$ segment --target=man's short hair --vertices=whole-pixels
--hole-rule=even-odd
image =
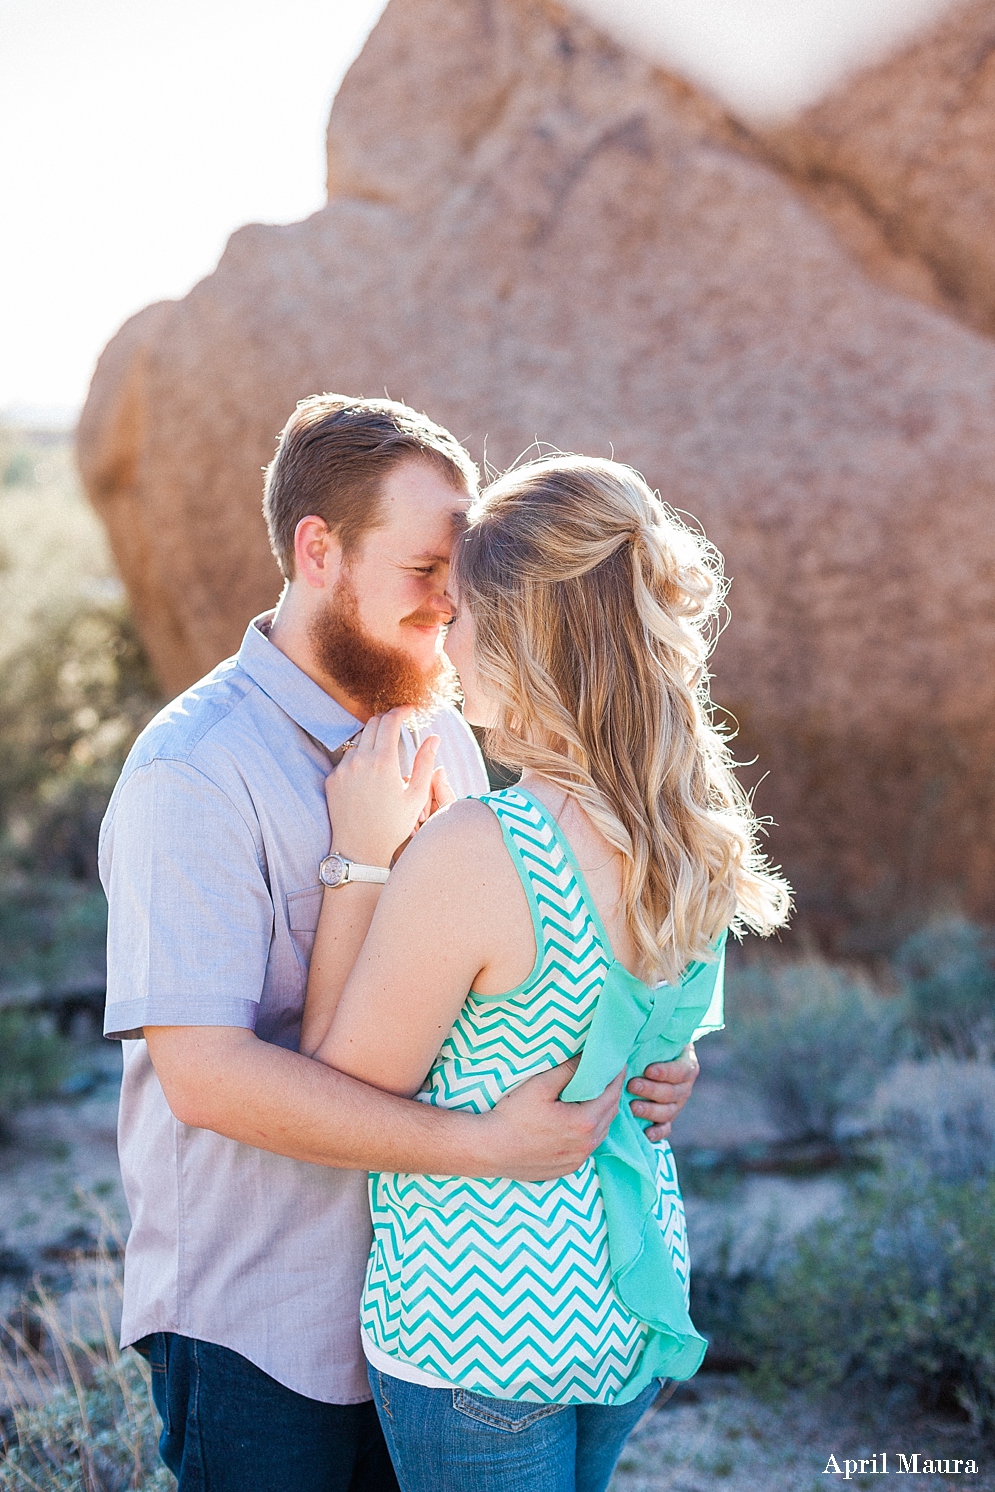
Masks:
[[[266,471],[263,508],[273,552],[285,578],[292,579],[295,572],[295,531],[301,519],[311,515],[321,517],[338,539],[346,556],[353,551],[365,532],[380,525],[382,484],[388,473],[405,460],[420,459],[430,462],[457,491],[475,494],[479,480],[477,465],[452,434],[407,406],[387,399],[359,399],[324,393],[301,400],[281,433],[276,455]]]

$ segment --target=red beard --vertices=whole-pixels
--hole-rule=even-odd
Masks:
[[[373,639],[360,622],[356,593],[347,578],[337,584],[325,611],[314,618],[309,627],[309,641],[317,662],[348,696],[370,714],[381,714],[397,707],[408,706],[422,716],[431,716],[444,704],[458,698],[458,682],[446,655],[442,653],[428,669],[421,668],[403,651]],[[436,625],[437,614],[414,613],[403,621],[415,625]]]

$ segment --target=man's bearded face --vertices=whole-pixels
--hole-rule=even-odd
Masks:
[[[448,658],[440,651],[429,668],[420,667],[406,652],[375,639],[361,623],[357,595],[347,575],[339,580],[325,610],[314,617],[309,627],[309,640],[317,662],[348,696],[371,714],[381,714],[396,707],[409,706],[420,715],[429,716],[458,696],[458,681]],[[417,611],[404,618],[402,625],[437,626],[439,613]]]

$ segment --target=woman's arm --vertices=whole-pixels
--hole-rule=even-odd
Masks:
[[[370,717],[357,747],[346,754],[325,783],[334,851],[357,863],[389,867],[396,851],[409,837],[430,804],[435,756],[440,738],[431,735],[419,747],[407,783],[401,776],[399,761],[400,730],[406,712],[397,709],[382,717]],[[370,924],[383,886],[357,882],[326,889],[313,947],[300,1043],[301,1053],[312,1055],[327,1034],[342,990]]]
[[[466,799],[445,809],[419,830],[384,890],[367,936],[338,1003],[330,1031],[315,1053],[318,1059],[383,1090],[407,1097],[418,1092],[471,987],[495,993],[513,987],[529,974],[535,959],[535,943],[526,896],[505,848],[499,824],[486,805]]]
[[[359,883],[326,892],[314,946],[300,1049],[359,1077],[362,1070],[371,1086],[399,1094],[417,1091],[470,987],[489,994],[517,986],[533,966],[536,951],[525,894],[509,859],[494,815],[482,804],[464,801],[424,827],[398,864],[386,888]],[[386,864],[430,803],[416,810],[434,765],[435,737],[422,743],[410,781],[405,788],[398,766],[397,741],[405,712],[398,711],[368,724],[361,747],[347,754],[326,785],[336,850],[357,861]],[[637,1099],[633,1111],[652,1123],[648,1138],[655,1141],[669,1133],[671,1121],[688,1098],[698,1069],[690,1048],[689,1059],[653,1067],[629,1085]],[[384,900],[398,909],[382,927],[379,917],[354,985],[350,985],[342,1023],[329,1038],[335,1011],[384,890]],[[374,949],[388,971],[395,959],[395,977],[369,990],[375,975],[369,960]],[[416,1042],[405,1049],[397,1036],[417,1020],[416,1007],[427,1020]],[[413,1000],[402,999],[402,989],[410,990]]]

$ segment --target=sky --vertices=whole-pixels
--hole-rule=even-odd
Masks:
[[[841,77],[888,54],[949,7],[952,0],[571,0],[572,4],[618,36],[684,76],[718,94],[729,107],[746,118],[773,118],[787,116],[816,101]]]
[[[214,268],[230,233],[245,222],[292,222],[319,208],[324,200],[324,129],[337,85],[383,8],[386,0],[0,0],[0,414],[71,420],[83,401],[99,350],[128,316],[156,299],[181,296]],[[881,55],[945,8],[951,0],[572,0],[608,30],[713,91],[742,114],[777,115],[805,106],[854,65]]]
[[[124,319],[153,300],[181,296],[215,266],[230,232],[247,221],[295,221],[320,207],[324,199],[324,129],[338,82],[382,10],[385,0],[0,0],[0,410],[76,411],[83,401],[97,355]]]

